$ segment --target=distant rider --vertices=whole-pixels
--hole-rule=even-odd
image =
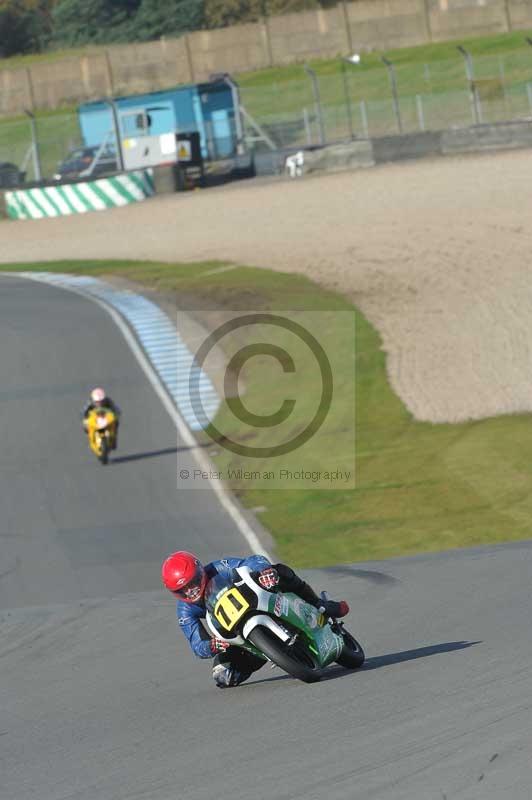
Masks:
[[[258,574],[257,579],[260,585],[267,590],[277,589],[282,592],[292,592],[327,615],[337,618],[344,617],[349,611],[349,605],[344,601],[336,602],[319,598],[308,584],[303,581],[291,568],[281,563],[272,565],[264,556],[257,555],[245,558],[230,557],[214,561],[203,566],[197,557],[187,551],[179,551],[170,555],[162,564],[162,580],[167,589],[178,599],[177,606],[178,623],[196,656],[203,658],[213,658],[213,678],[217,686],[221,688],[236,686],[246,680],[255,671],[264,665],[265,660],[242,649],[210,635],[200,621],[206,617],[204,594],[208,581],[218,574],[230,579],[234,568],[245,566]]]
[[[108,409],[114,413],[116,418],[116,432],[114,445],[113,449],[116,449],[120,416],[121,412],[119,408],[107,394],[103,388],[97,387],[90,392],[90,398],[88,403],[84,406],[82,414],[82,422],[84,431],[87,432],[89,414],[96,408],[101,408]]]

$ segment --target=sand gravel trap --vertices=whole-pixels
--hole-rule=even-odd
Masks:
[[[115,211],[62,219],[0,224],[0,262],[69,258],[136,258],[175,261],[229,259],[243,263],[305,273],[326,286],[345,291],[381,331],[392,384],[416,418],[441,423],[532,409],[532,151],[408,163],[293,181],[256,182],[158,199]]]

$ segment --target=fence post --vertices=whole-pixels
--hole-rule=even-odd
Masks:
[[[473,115],[474,124],[480,124],[481,120],[481,115],[480,104],[476,87],[475,88],[473,66],[471,54],[462,46],[457,46],[457,50],[461,53],[465,61],[466,75],[469,83],[470,91],[470,99]]]
[[[267,58],[268,66],[271,67],[273,66],[273,57],[270,32],[267,17],[263,17],[260,24],[261,24],[262,34],[265,41]]]
[[[114,79],[112,64],[110,54],[108,50],[105,50],[104,55],[106,70],[106,74],[108,89],[108,95],[112,97],[115,94]]]
[[[416,106],[418,119],[418,123],[421,131],[425,131],[426,130],[423,105],[422,96],[418,94],[416,97]]]
[[[30,111],[25,108],[24,113],[28,116],[30,123],[32,146],[32,154],[34,173],[35,181],[42,181],[42,171],[36,126],[35,115]]]
[[[326,143],[325,134],[322,111],[321,103],[318,80],[315,71],[310,68],[306,63],[304,69],[310,77],[312,81],[316,112],[318,123],[319,137],[321,146]]]
[[[310,147],[312,144],[312,135],[309,117],[308,111],[305,106],[303,109],[303,117],[306,135],[307,143]]]
[[[427,38],[430,43],[433,41],[433,37],[430,19],[429,0],[421,0],[423,8],[424,20]]]
[[[509,0],[504,0],[504,9],[507,32],[512,32],[513,28],[511,17],[510,6]]]
[[[509,108],[508,97],[506,90],[506,84],[505,65],[503,57],[499,55],[498,59],[499,63],[499,72],[501,83],[503,97],[504,107],[507,116],[509,112]]]
[[[353,53],[353,45],[351,32],[349,20],[349,16],[347,7],[346,0],[342,0],[341,4],[342,8],[343,19],[345,27],[346,35],[346,41],[349,54]]]
[[[193,83],[195,82],[195,74],[191,50],[190,45],[189,34],[187,33],[183,36],[184,39],[187,62],[190,78],[190,82]]]
[[[345,100],[347,114],[348,126],[349,135],[351,140],[354,138],[354,134],[351,101],[349,91],[348,81],[345,63],[344,59],[341,64],[343,84]]]
[[[33,112],[35,109],[35,99],[33,82],[30,68],[26,68],[25,72],[26,74],[27,89],[30,108]]]
[[[238,85],[226,74],[223,79],[225,83],[229,86],[232,96],[236,133],[236,150],[237,154],[241,154],[245,153],[244,129],[242,120],[240,96]]]
[[[110,106],[112,114],[113,124],[113,128],[115,136],[115,140],[117,156],[117,162],[120,172],[124,172],[124,160],[122,146],[121,136],[118,118],[118,114],[116,104],[112,98],[104,101]]]
[[[366,101],[362,100],[359,105],[360,109],[363,130],[365,139],[369,139],[369,125]]]
[[[532,86],[531,82],[526,84],[528,100],[531,113],[532,115]]]
[[[80,56],[79,60],[79,64],[82,82],[85,95],[86,99],[89,99],[91,96],[91,90],[90,71],[89,60],[87,56]]]
[[[395,70],[393,63],[383,55],[380,60],[385,64],[388,71],[392,95],[393,105],[399,134],[403,134],[403,128],[398,97]]]

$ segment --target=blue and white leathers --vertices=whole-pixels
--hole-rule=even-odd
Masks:
[[[178,599],[177,604],[177,616],[179,626],[186,637],[195,655],[201,658],[209,658],[213,656],[210,645],[210,638],[200,621],[206,617],[206,611],[203,602],[192,604]],[[205,564],[205,571],[209,580],[219,574],[230,579],[232,574],[232,570],[243,565],[254,571],[259,571],[271,565],[269,561],[265,556],[256,555],[245,558],[228,557]]]

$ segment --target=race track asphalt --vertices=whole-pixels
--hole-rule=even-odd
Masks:
[[[453,800],[527,800],[531,797],[532,707],[532,543],[525,543],[306,572],[313,584],[351,602],[350,628],[366,647],[366,668],[353,674],[333,667],[327,680],[307,686],[266,667],[238,689],[219,691],[211,684],[209,663],[196,660],[176,634],[173,602],[159,587],[159,563],[174,547],[191,547],[204,558],[246,551],[241,539],[209,491],[175,492],[176,431],[111,319],[96,305],[61,290],[4,277],[0,284],[0,785],[0,800],[267,800]],[[87,450],[79,429],[79,408],[90,385],[102,383],[125,409],[117,462],[103,469]]]

